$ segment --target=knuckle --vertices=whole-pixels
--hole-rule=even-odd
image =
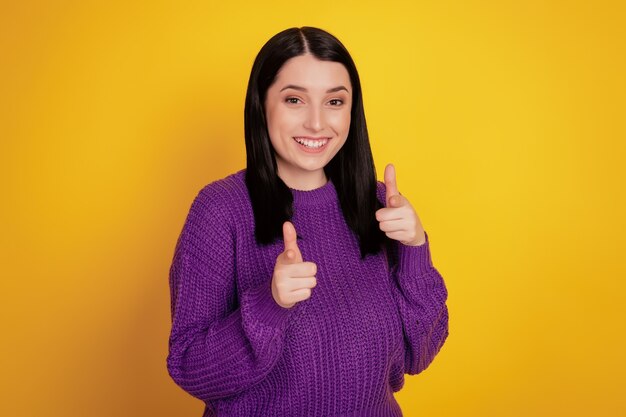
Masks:
[[[276,288],[279,293],[282,293],[286,291],[286,287],[287,287],[286,283],[283,281],[281,281],[276,283]]]
[[[287,286],[289,281],[291,277],[288,271],[280,271],[276,278],[277,283],[283,286]]]

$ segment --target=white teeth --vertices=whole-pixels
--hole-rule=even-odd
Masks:
[[[324,146],[328,141],[328,139],[316,140],[310,140],[299,138],[294,138],[297,142],[307,147],[312,148],[318,148]]]

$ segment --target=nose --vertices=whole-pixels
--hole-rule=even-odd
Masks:
[[[314,131],[318,131],[323,129],[324,127],[323,112],[316,106],[310,106],[307,112],[306,119],[304,125],[305,128]]]

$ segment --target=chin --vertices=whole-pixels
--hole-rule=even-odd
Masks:
[[[319,161],[314,164],[305,164],[299,165],[301,169],[308,171],[315,171],[321,169],[322,169],[326,166],[327,162],[328,161],[319,162]]]

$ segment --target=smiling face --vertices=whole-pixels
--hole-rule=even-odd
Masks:
[[[352,88],[349,75],[342,63],[320,60],[307,53],[287,60],[280,69],[272,85],[268,88],[264,104],[268,131],[275,154],[278,167],[278,175],[289,187],[301,190],[308,190],[320,187],[327,182],[323,169],[342,147],[349,133],[352,101]]]

